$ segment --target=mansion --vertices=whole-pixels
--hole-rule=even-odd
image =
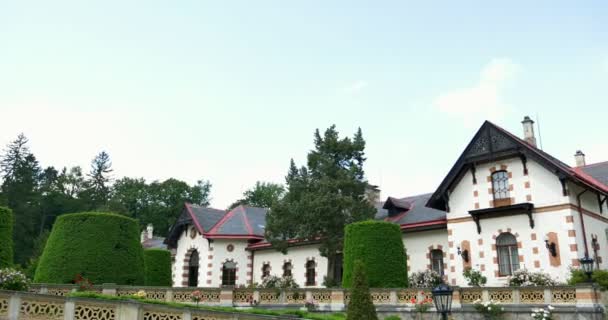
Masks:
[[[547,272],[559,282],[566,282],[572,266],[577,267],[581,258],[587,255],[595,260],[596,268],[608,268],[608,162],[586,165],[584,153],[576,151],[576,167],[571,167],[536,147],[533,120],[525,116],[523,122],[523,139],[488,121],[484,122],[436,190],[432,193],[403,197],[390,197],[377,206],[376,218],[400,225],[407,254],[408,273],[432,269],[442,274],[451,285],[467,286],[462,271],[470,266],[487,277],[489,286],[506,285],[509,276],[519,269]],[[186,204],[181,214],[164,242],[174,251],[173,272],[173,286],[212,287],[261,283],[266,275],[292,276],[301,287],[322,287],[324,278],[330,271],[340,278],[341,268],[339,263],[335,270],[328,270],[327,259],[320,256],[317,242],[294,242],[284,255],[263,239],[267,209],[243,206],[227,211]]]

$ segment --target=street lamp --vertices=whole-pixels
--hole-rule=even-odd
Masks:
[[[584,258],[579,259],[579,261],[582,267],[583,272],[584,271],[588,278],[588,281],[591,282],[591,279],[593,271],[593,266],[594,260],[591,258],[586,254]]]
[[[451,308],[453,293],[453,289],[446,284],[444,282],[432,290],[432,295],[435,306],[438,313],[441,313],[443,320],[447,320],[447,314],[451,312]]]

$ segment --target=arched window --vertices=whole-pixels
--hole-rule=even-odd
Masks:
[[[191,287],[197,287],[198,285],[198,280],[199,260],[199,256],[198,251],[195,250],[191,253],[188,265],[188,286]]]
[[[222,268],[222,285],[227,286],[234,286],[236,281],[236,263],[235,263],[231,261],[227,261],[229,262],[225,262]]]
[[[292,277],[292,266],[291,262],[285,262],[283,266],[283,277]]]
[[[271,268],[270,269],[270,264],[266,263],[264,263],[262,269],[262,278],[265,278],[269,276]]]
[[[497,171],[492,174],[492,183],[494,200],[505,199],[509,199],[509,183],[508,179],[509,179],[507,171]]]
[[[431,266],[432,270],[442,275],[443,275],[444,266],[443,261],[443,251],[439,249],[433,249],[435,250],[431,250],[430,254],[431,258]]]
[[[514,271],[519,270],[519,259],[517,243],[516,238],[510,233],[502,233],[497,237],[496,242],[496,246],[498,258],[499,271],[499,275],[502,276],[512,275]]]
[[[314,286],[316,281],[316,269],[315,271],[316,264],[314,260],[311,260],[306,263],[306,286]]]

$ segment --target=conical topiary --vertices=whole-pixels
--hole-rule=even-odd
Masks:
[[[374,305],[371,297],[363,263],[359,260],[356,260],[354,265],[353,276],[353,282],[352,282],[350,299],[347,310],[347,320],[376,320],[378,319]]]

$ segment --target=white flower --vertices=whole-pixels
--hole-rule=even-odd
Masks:
[[[487,309],[489,311],[491,311],[491,307],[489,305]]]
[[[552,311],[552,310],[556,309],[552,306],[550,304],[547,308]]]

